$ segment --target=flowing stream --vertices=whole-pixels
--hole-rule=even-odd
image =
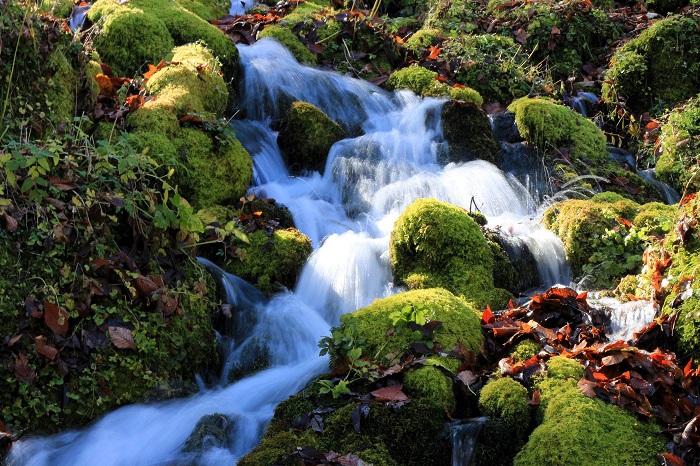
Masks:
[[[251,46],[240,46],[243,78],[240,109],[245,119],[235,123],[236,134],[254,158],[254,194],[273,198],[290,208],[297,227],[312,239],[315,250],[305,266],[295,289],[266,299],[250,285],[204,261],[205,266],[224,283],[237,325],[222,340],[228,356],[220,378],[227,381],[231,370],[246,366],[253,355],[266,352],[271,367],[234,383],[207,388],[191,398],[119,408],[85,429],[42,438],[26,438],[14,445],[9,465],[78,465],[171,464],[192,460],[200,464],[232,464],[259,441],[276,405],[328,369],[327,359],[318,356],[317,342],[342,315],[399,291],[393,284],[388,255],[389,237],[394,221],[410,202],[422,197],[432,197],[467,208],[475,203],[513,250],[526,250],[536,265],[540,287],[570,281],[561,243],[553,234],[540,228],[535,220],[540,199],[533,198],[516,176],[482,160],[444,166],[437,163],[446,143],[441,132],[440,111],[444,100],[418,98],[409,92],[388,93],[365,82],[299,65],[287,50],[272,39],[264,39]],[[279,103],[302,99],[319,107],[354,136],[333,145],[324,172],[291,178],[285,166],[269,124],[280,117]],[[220,413],[231,418],[233,444],[226,448],[211,448],[192,459],[180,449],[202,415]]]

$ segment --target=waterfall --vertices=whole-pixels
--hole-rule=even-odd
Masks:
[[[663,193],[667,203],[672,205],[678,203],[681,198],[677,191],[669,185],[657,179],[655,175],[655,167],[650,169],[642,170],[638,172],[639,175],[653,186]]]
[[[613,342],[619,340],[628,341],[633,339],[633,334],[654,320],[658,311],[658,306],[654,303],[650,301],[639,300],[620,304],[609,312],[610,323],[608,339]]]
[[[464,420],[451,426],[452,450],[452,466],[471,466],[475,455],[478,436],[483,426],[488,418],[483,417]]]
[[[9,465],[159,464],[185,462],[181,447],[201,416],[220,413],[232,420],[232,448],[211,448],[197,457],[198,464],[232,464],[259,442],[275,406],[327,370],[328,360],[318,355],[317,341],[339,322],[339,316],[399,291],[392,282],[388,253],[390,232],[396,219],[411,202],[421,197],[431,197],[469,209],[474,204],[487,217],[490,228],[499,229],[515,243],[525,244],[539,276],[534,285],[545,286],[569,280],[561,242],[536,223],[540,199],[534,199],[518,177],[482,160],[441,166],[438,155],[445,145],[440,119],[441,99],[421,99],[406,91],[388,93],[366,82],[299,65],[284,47],[268,37],[250,46],[240,46],[242,80],[239,113],[246,118],[233,124],[238,137],[253,158],[255,174],[251,192],[263,197],[270,197],[289,208],[298,229],[311,238],[315,249],[305,265],[294,290],[278,294],[267,300],[248,284],[203,261],[204,265],[222,282],[233,311],[228,336],[222,337],[227,353],[220,384],[189,398],[120,408],[85,429],[42,438],[25,438],[14,445]],[[325,171],[292,178],[285,167],[271,127],[280,116],[282,106],[294,100],[304,100],[318,106],[347,130],[350,136],[331,147]],[[255,355],[264,355],[270,367],[229,384],[233,372],[245,373]]]

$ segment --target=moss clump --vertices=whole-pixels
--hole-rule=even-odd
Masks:
[[[530,339],[526,339],[521,341],[513,347],[509,353],[509,355],[516,363],[528,360],[539,353],[542,348],[542,345]]]
[[[489,416],[499,418],[511,424],[521,426],[526,429],[529,424],[530,411],[530,407],[528,403],[528,393],[526,388],[519,383],[509,377],[504,377],[492,381],[485,386],[481,391],[479,401],[479,405],[483,413]]]
[[[658,142],[660,147],[661,153],[656,166],[656,176],[676,189],[679,193],[700,191],[700,183],[698,171],[698,161],[700,157],[700,98],[696,97],[692,99],[682,107],[673,111],[666,122],[662,127]]]
[[[623,99],[633,113],[642,113],[658,103],[668,107],[696,95],[700,90],[700,29],[696,20],[690,17],[670,16],[657,22],[616,51],[611,60],[611,65],[606,74],[606,82],[603,87],[603,98],[611,102]]]
[[[410,38],[405,41],[405,45],[416,53],[422,49],[426,49],[430,46],[434,44],[439,37],[439,31],[435,29],[421,29],[413,34]]]
[[[306,64],[316,64],[316,56],[311,53],[307,47],[303,45],[299,39],[287,28],[277,25],[270,25],[261,31],[258,35],[258,39],[261,39],[265,37],[271,37],[277,40],[281,43],[294,55],[298,62]]]
[[[533,431],[524,447],[516,456],[513,465],[518,466],[532,466],[545,464],[555,466],[591,464],[605,466],[630,465],[657,465],[656,455],[664,449],[665,440],[656,424],[640,421],[629,413],[613,405],[607,404],[599,399],[590,399],[583,395],[578,388],[576,379],[549,378],[539,384],[544,410],[543,423]]]
[[[231,6],[230,2],[226,0],[176,0],[178,4],[187,10],[193,13],[205,21],[209,21],[220,18],[228,14]]]
[[[347,314],[353,317],[348,324],[356,327],[358,338],[365,341],[363,354],[372,356],[377,355],[376,362],[383,364],[388,361],[384,357],[395,357],[407,350],[414,341],[413,332],[407,328],[396,331],[388,339],[385,334],[395,326],[391,315],[411,305],[425,309],[430,320],[437,320],[443,324],[434,331],[433,339],[448,351],[461,343],[469,351],[480,352],[483,339],[479,317],[473,307],[444,289],[426,289],[406,292],[376,301],[369,306],[358,310],[353,314]],[[342,361],[344,356],[339,353],[339,348],[331,348],[331,361],[336,365]],[[343,331],[346,324],[342,324],[340,330]]]
[[[345,137],[345,131],[318,108],[306,102],[294,102],[282,119],[277,141],[284,154],[288,167],[292,173],[315,170],[323,173],[328,153],[334,143]]]
[[[389,90],[402,89],[407,89],[420,96],[429,97],[449,97],[453,99],[472,103],[479,106],[484,102],[479,93],[473,89],[465,87],[450,87],[446,84],[437,80],[438,73],[417,65],[413,65],[396,71],[388,79],[386,85]]]
[[[559,356],[551,358],[547,362],[548,377],[555,379],[574,379],[577,381],[585,375],[583,369],[578,361],[574,359]]]
[[[298,230],[293,229],[289,230],[275,230],[271,236],[262,231],[258,230],[248,234],[249,244],[240,243],[237,247],[244,248],[246,252],[243,259],[233,258],[228,260],[221,265],[228,271],[252,283],[260,290],[269,295],[281,287],[292,288],[296,282],[301,270],[312,250],[311,240]]]
[[[107,62],[119,76],[132,76],[143,66],[149,63],[155,64],[168,58],[167,55],[174,45],[183,45],[200,41],[206,43],[221,64],[221,70],[227,83],[234,79],[237,72],[238,54],[235,44],[218,29],[200,17],[184,8],[177,2],[166,0],[133,0],[123,5],[118,4],[118,0],[97,0],[88,13],[88,18],[94,22],[102,21],[100,33],[95,41],[95,45],[103,61]]]
[[[452,388],[452,380],[445,375],[441,370],[433,366],[427,365],[408,372],[404,375],[404,381],[406,392],[410,397],[415,396],[432,401],[436,404],[444,407],[447,412],[454,412],[456,407],[456,402]]]
[[[433,199],[419,199],[410,205],[395,222],[390,241],[390,258],[395,281],[399,284],[406,284],[412,289],[442,287],[482,307],[489,302],[490,294],[494,292],[493,277],[493,255],[479,227],[464,210],[456,206]]]
[[[207,415],[203,416],[196,424],[192,432],[183,445],[182,450],[189,453],[202,451],[213,447],[220,448],[224,448],[230,443],[229,432],[230,421],[224,414],[218,414]]]
[[[639,228],[647,228],[650,232],[662,235],[666,234],[670,231],[677,210],[676,206],[665,204],[658,202],[652,202],[640,206],[641,211],[632,220],[634,225]]]
[[[308,446],[315,447],[318,445],[318,441],[310,430],[306,430],[302,432],[294,431],[280,432],[272,436],[265,436],[262,441],[255,449],[248,453],[239,460],[237,466],[268,466],[274,464],[279,457],[292,453],[296,447],[301,447]]]
[[[576,112],[564,106],[556,104],[546,99],[534,98],[522,98],[515,101],[507,108],[514,113],[518,129],[522,137],[533,144],[546,153],[553,149],[570,148],[572,161],[575,163],[581,159],[585,159],[585,164],[593,166],[602,165],[608,163],[608,155],[606,151],[606,137],[594,123]]]
[[[613,202],[596,202],[592,199],[588,201],[582,200],[570,200],[554,204],[546,210],[543,219],[544,226],[555,233],[562,241],[566,250],[569,263],[575,276],[581,275],[585,264],[589,263],[589,259],[596,251],[597,241],[609,230],[616,226],[619,218],[634,219],[639,211],[639,206],[628,200]]]
[[[476,159],[485,160],[495,164],[498,160],[500,147],[495,137],[489,120],[485,113],[475,104],[455,102],[448,103],[443,107],[442,116],[442,126],[444,137],[449,143],[450,150],[447,162],[462,162],[466,160]]]

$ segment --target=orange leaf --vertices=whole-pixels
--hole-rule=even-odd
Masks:
[[[438,58],[442,49],[437,46],[433,46],[431,45],[429,49],[430,50],[430,54],[428,55],[427,59],[432,60],[434,60]]]
[[[146,296],[150,296],[160,288],[156,285],[150,278],[140,275],[134,280],[135,285],[137,289],[142,295]]]
[[[394,36],[395,41],[400,44],[404,44],[406,42],[399,36]]]
[[[486,309],[483,311],[481,321],[486,324],[490,324],[495,322],[495,318],[490,308],[491,307],[487,305]]]
[[[61,336],[65,337],[67,334],[69,326],[69,317],[67,312],[55,304],[48,302],[44,302],[44,319],[47,326],[53,331]]]
[[[598,381],[607,381],[608,379],[605,375],[599,372],[593,372],[593,378]]]
[[[156,65],[148,64],[148,68],[149,68],[147,72],[143,73],[144,80],[146,81],[152,77],[158,70],[159,69]]]
[[[629,228],[633,227],[632,226],[632,222],[624,218],[618,218],[618,221],[626,227]]]
[[[391,401],[389,402],[407,401],[409,400],[408,396],[402,391],[402,385],[393,385],[391,386],[385,387],[371,392],[377,401]]]
[[[683,373],[684,373],[684,377],[689,377],[693,371],[692,365],[693,361],[693,360],[691,357],[688,362],[684,368]]]
[[[106,96],[111,96],[113,91],[111,79],[107,75],[103,74],[98,74],[94,76],[95,81],[99,84],[99,94]]]

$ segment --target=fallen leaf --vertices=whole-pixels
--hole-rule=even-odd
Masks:
[[[108,329],[110,339],[114,345],[116,347],[120,349],[135,349],[137,346],[129,329],[123,327],[109,326]]]
[[[47,326],[53,331],[59,335],[65,337],[67,334],[69,326],[69,317],[67,312],[55,304],[44,301],[44,320]]]
[[[58,350],[54,347],[48,344],[45,337],[41,335],[34,338],[37,352],[51,360],[54,360],[58,354]]]
[[[429,47],[430,53],[427,58],[429,60],[436,60],[440,54],[442,50],[442,49],[437,46],[432,46],[432,45]]]
[[[29,366],[29,362],[26,356],[22,353],[20,353],[18,358],[15,359],[14,371],[17,381],[32,384],[36,376],[35,371]]]
[[[388,401],[392,402],[401,401],[408,401],[409,397],[402,391],[402,385],[393,385],[387,387],[381,388],[371,392],[377,401]]]

